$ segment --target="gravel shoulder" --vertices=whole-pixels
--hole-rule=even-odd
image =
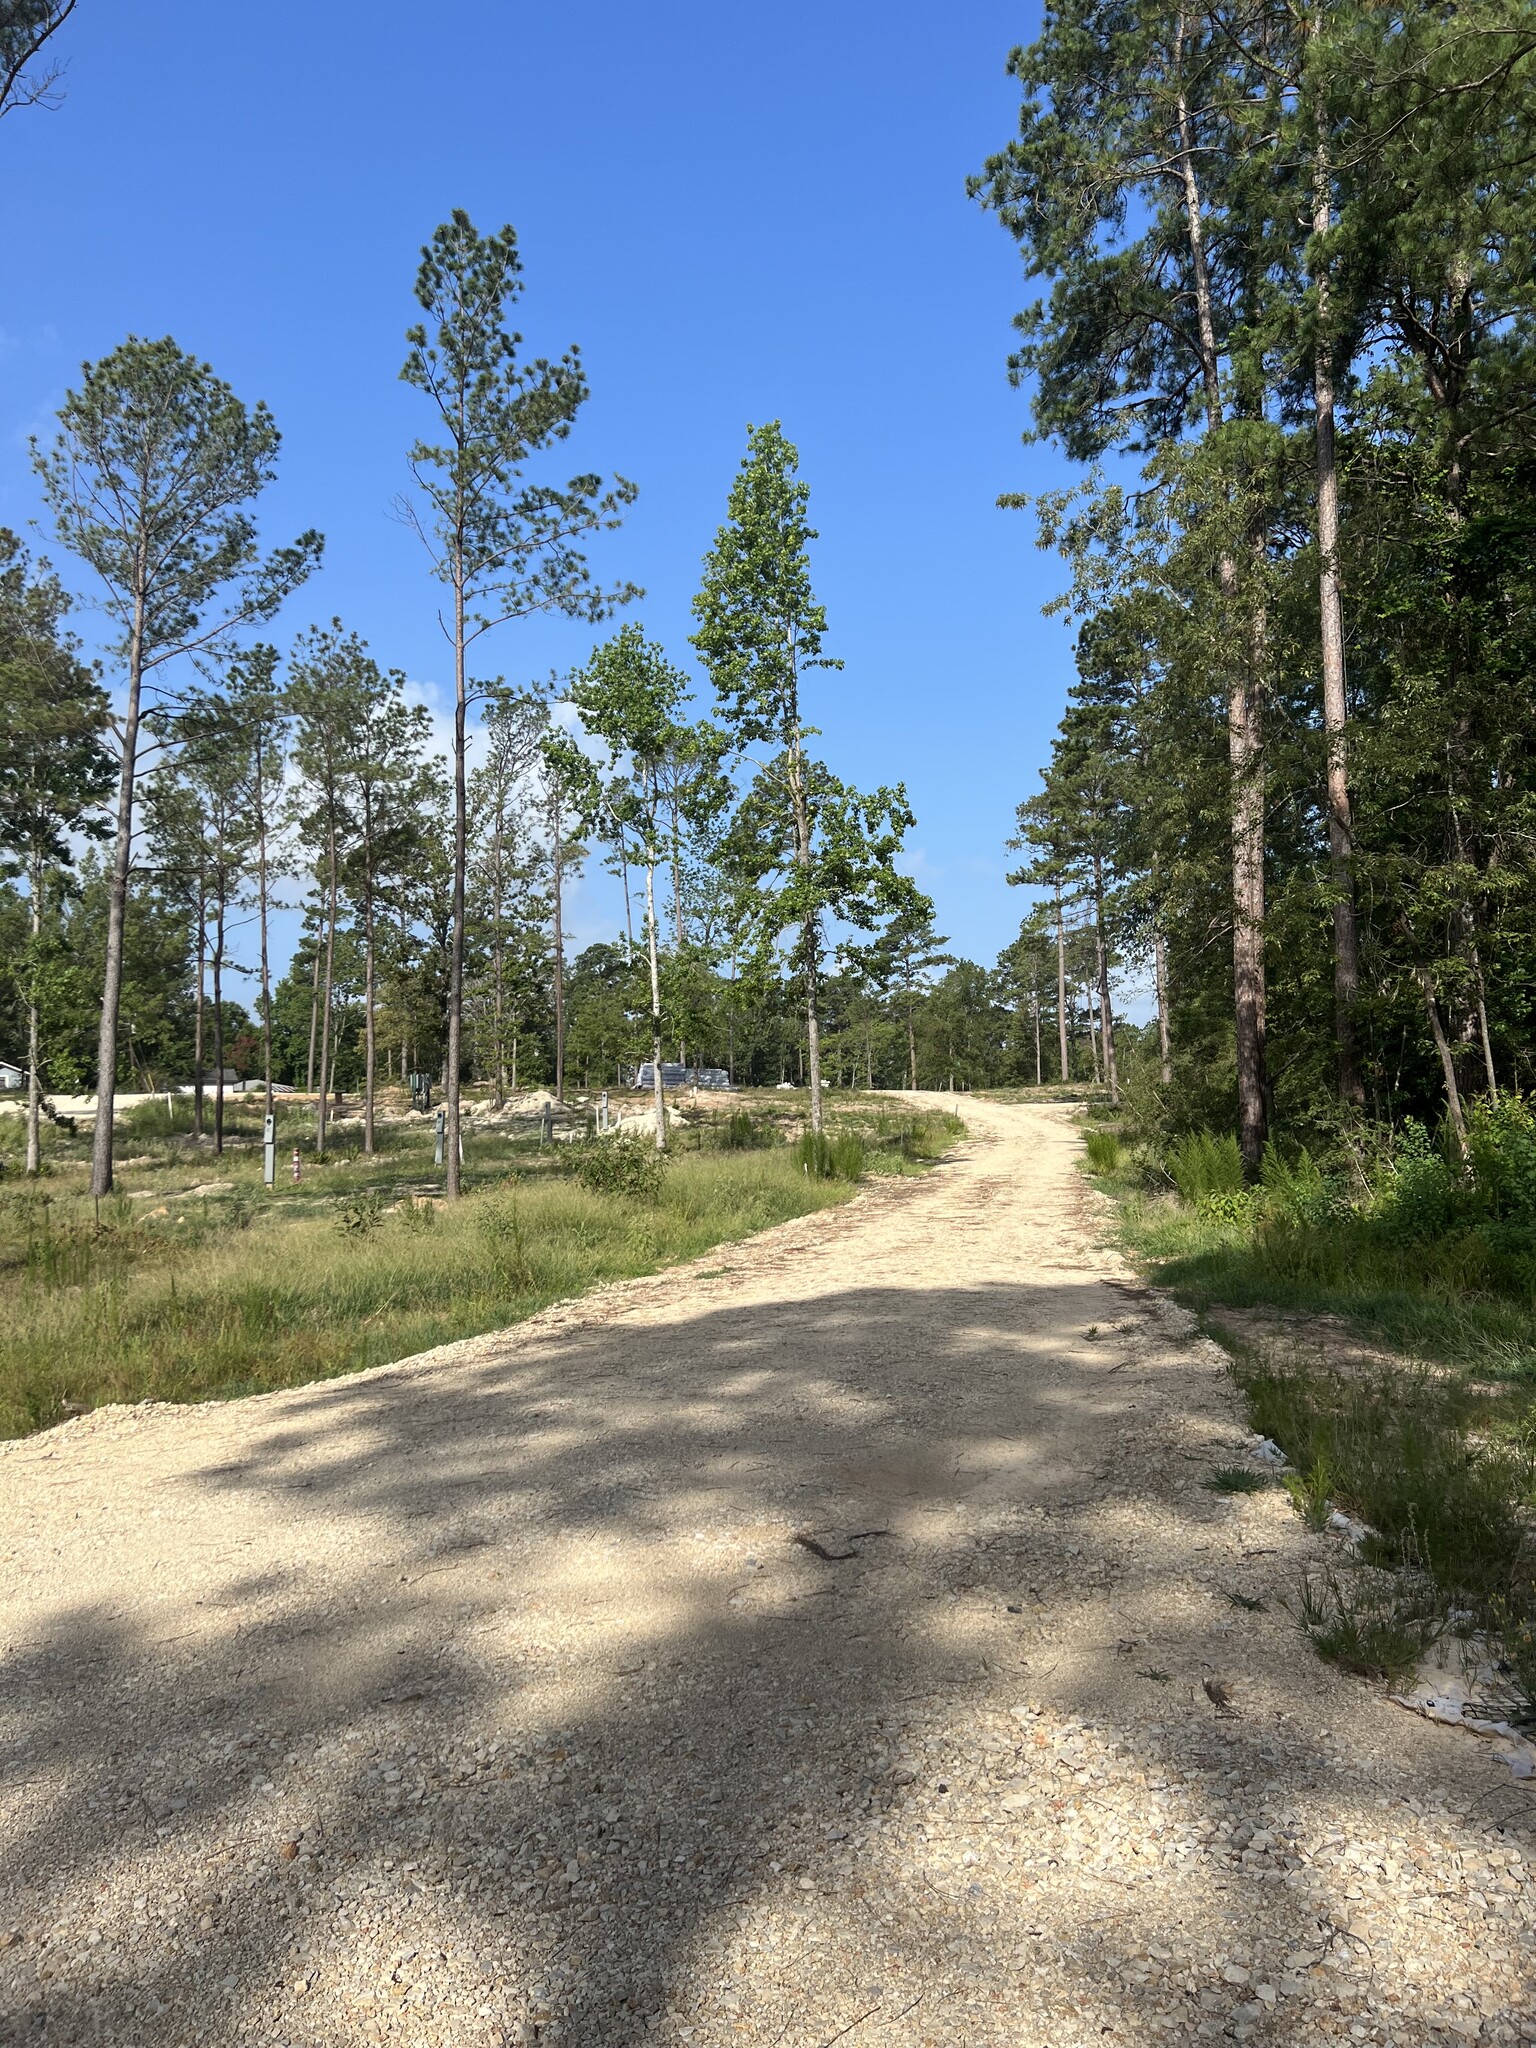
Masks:
[[[1306,1560],[1333,1554],[1271,1493],[1223,1499],[1199,1483],[1243,1438],[1221,1354],[1102,1244],[1068,1111],[966,1101],[971,1139],[936,1171],[479,1339],[348,1380],[226,1405],[101,1411],[0,1453],[0,2042],[182,2044],[709,2044],[1083,2048],[1090,2042],[1536,2040],[1536,1796],[1475,1739],[1422,1722],[1314,1661],[1279,1602]]]

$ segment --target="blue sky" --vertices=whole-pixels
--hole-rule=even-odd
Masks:
[[[857,784],[905,780],[918,817],[911,860],[957,950],[989,962],[1014,933],[1023,904],[1004,881],[1012,813],[1046,755],[1072,667],[1066,629],[1040,614],[1062,571],[1034,547],[1032,519],[994,508],[998,491],[1048,489],[1065,475],[1053,452],[1019,443],[1028,408],[1003,367],[1022,286],[1012,245],[964,195],[964,177],[1013,130],[1017,93],[1003,70],[1009,46],[1033,33],[1037,14],[984,1],[954,10],[900,0],[879,9],[785,1],[768,11],[680,3],[539,10],[502,0],[226,7],[171,0],[133,11],[86,0],[59,39],[68,67],[64,105],[0,123],[5,207],[0,287],[0,520],[24,531],[40,514],[26,455],[80,364],[128,334],[172,334],[251,399],[269,402],[285,435],[280,480],[261,508],[273,542],[316,524],[328,536],[324,571],[284,614],[279,637],[337,613],[441,707],[448,668],[420,546],[391,514],[424,403],[397,379],[420,244],[456,204],[484,227],[517,226],[527,275],[518,324],[538,353],[582,345],[594,394],[569,445],[569,466],[631,476],[642,494],[624,529],[595,552],[600,572],[647,587],[634,616],[689,663],[689,602],[751,422],[778,417],[799,447],[818,528],[814,573],[844,672],[818,680],[811,710],[832,767]],[[522,681],[581,658],[592,629],[543,620],[504,628],[487,647],[485,667]],[[571,908],[579,942],[615,928],[605,880],[596,877]]]

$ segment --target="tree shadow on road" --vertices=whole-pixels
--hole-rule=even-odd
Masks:
[[[1341,1903],[1286,1883],[1284,1845],[1222,1866],[1170,1859],[1154,1787],[1177,1743],[1211,1763],[1178,1812],[1218,1827],[1277,1778],[1347,1822],[1383,1785],[1349,1786],[1295,1709],[1297,1691],[1341,1682],[1306,1669],[1286,1624],[1249,1615],[1221,1655],[1240,1664],[1240,1716],[1221,1718],[1197,1688],[1209,1617],[1189,1614],[1192,1549],[1226,1571],[1235,1511],[1196,1483],[1227,1415],[1210,1366],[1181,1363],[1152,1306],[1080,1283],[856,1291],[529,1331],[454,1366],[411,1366],[241,1406],[209,1424],[171,1423],[157,1505],[173,1533],[166,1553],[120,1553],[121,1586],[60,1602],[0,1668],[0,1942],[0,2041],[151,2043],[633,2043],[651,2035],[808,2048],[871,2041],[1165,2040],[1151,2016],[1181,1994],[1155,1956],[1145,1982],[1122,1966],[1157,1949],[1192,1968],[1209,2000],[1190,2020],[1268,2024],[1216,1959],[1249,1956],[1251,1983],[1278,1976],[1286,1953],[1340,1940]],[[88,1471],[65,1449],[85,1520],[51,1567],[61,1582],[93,1569],[92,1508],[111,1497],[111,1442],[103,1438]],[[1123,1645],[1143,1630],[1169,1676],[1136,1689]],[[1143,1417],[1154,1402],[1171,1458],[1148,1455]],[[174,1584],[175,1531],[196,1571]]]

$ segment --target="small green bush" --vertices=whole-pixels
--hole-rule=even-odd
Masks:
[[[584,1187],[595,1192],[653,1201],[661,1192],[668,1160],[649,1138],[620,1136],[596,1140],[581,1147],[576,1166],[576,1177]]]
[[[1208,1130],[1188,1134],[1169,1149],[1167,1157],[1167,1169],[1183,1201],[1193,1207],[1206,1196],[1244,1193],[1246,1186],[1241,1156],[1236,1137],[1228,1134],[1219,1137]]]
[[[1410,1117],[1396,1138],[1391,1162],[1377,1191],[1373,1214],[1389,1241],[1416,1243],[1440,1238],[1452,1229],[1465,1212],[1467,1191],[1461,1176],[1432,1141],[1425,1125]]]
[[[1202,1483],[1210,1491],[1224,1495],[1248,1494],[1266,1490],[1270,1484],[1269,1475],[1246,1467],[1221,1467],[1212,1472]]]
[[[720,1130],[718,1141],[722,1149],[731,1150],[765,1149],[777,1143],[777,1134],[772,1125],[756,1121],[747,1109],[739,1109],[733,1113]]]
[[[1203,1220],[1226,1226],[1240,1225],[1250,1221],[1254,1212],[1254,1199],[1251,1191],[1244,1189],[1229,1189],[1207,1192],[1201,1195],[1195,1203],[1197,1213]]]
[[[1298,1586],[1296,1616],[1320,1657],[1353,1674],[1399,1685],[1407,1681],[1444,1629],[1444,1605],[1427,1582],[1358,1573],[1346,1582],[1329,1568],[1316,1574],[1305,1572]]]
[[[801,1136],[798,1149],[799,1162],[807,1176],[814,1179],[836,1179],[851,1183],[859,1181],[865,1170],[865,1147],[862,1139],[854,1133],[840,1133],[834,1136],[808,1131]]]
[[[1101,1130],[1088,1130],[1085,1134],[1085,1146],[1089,1170],[1097,1174],[1115,1172],[1120,1165],[1121,1143],[1117,1133]]]
[[[346,1198],[337,1209],[334,1220],[336,1229],[343,1235],[364,1236],[383,1222],[385,1205],[383,1197],[378,1191],[366,1190]],[[242,1227],[249,1219],[248,1205],[243,1205]]]
[[[1304,1146],[1291,1161],[1286,1161],[1272,1141],[1266,1144],[1261,1171],[1262,1203],[1265,1219],[1300,1228],[1319,1228],[1328,1225],[1339,1206],[1333,1191]]]

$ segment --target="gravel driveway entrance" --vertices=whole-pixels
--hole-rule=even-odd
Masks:
[[[1534,2040],[1532,1795],[1475,1739],[1429,1726],[1313,1661],[1277,1598],[1322,1549],[1276,1493],[1219,1498],[1200,1479],[1236,1456],[1242,1431],[1217,1352],[1099,1246],[1067,1113],[965,1101],[972,1141],[925,1179],[877,1184],[853,1204],[425,1359],[303,1391],[219,1406],[105,1411],[0,1452],[0,2041],[222,2048],[222,2044],[721,2044],[1074,2048],[1083,2043]]]

